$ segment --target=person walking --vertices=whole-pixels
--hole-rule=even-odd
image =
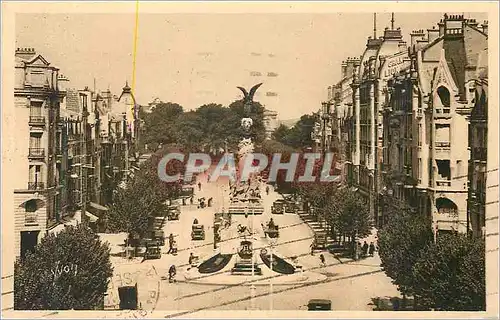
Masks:
[[[170,283],[175,282],[176,269],[175,265],[171,265],[169,269],[169,281]]]
[[[316,246],[316,240],[312,240],[314,241],[312,242],[310,247],[311,251],[311,256],[315,255],[314,254],[314,250]]]
[[[375,246],[373,242],[371,242],[369,246],[369,255],[373,257],[374,255],[375,250]]]
[[[198,182],[198,186],[200,192],[201,190],[201,182]]]
[[[325,260],[326,262],[324,255],[322,254],[321,253],[319,257],[322,265],[324,268],[326,265]]]
[[[188,260],[188,264],[189,266],[187,270],[190,270],[191,268],[195,258],[193,253],[191,252]]]
[[[172,253],[173,249],[173,247],[174,237],[172,233],[169,236],[169,249],[167,253],[168,254]]]
[[[267,185],[265,191],[266,191],[266,195],[269,195],[269,185]]]
[[[366,241],[364,241],[364,243],[362,247],[362,253],[363,257],[366,257],[368,255],[368,251],[369,247]]]
[[[192,195],[190,198],[190,203],[192,206],[194,202],[194,198]]]

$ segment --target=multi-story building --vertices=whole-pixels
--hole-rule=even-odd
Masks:
[[[359,67],[360,58],[350,57],[347,60],[342,62],[341,71],[341,80],[330,89],[329,98],[330,103],[334,105],[334,119],[332,136],[336,141],[338,145],[336,149],[336,158],[341,169],[342,182],[350,184],[353,180],[353,169],[352,162],[354,150],[354,123],[353,100],[353,93],[351,85],[355,69]]]
[[[475,95],[472,102],[473,108],[470,115],[469,136],[469,145],[470,155],[468,173],[469,184],[468,203],[468,214],[467,225],[474,236],[485,236],[486,187],[488,167],[488,138],[489,134],[488,129],[488,71],[487,67],[488,51],[486,48],[479,57],[477,65],[477,73],[475,83]]]
[[[33,250],[46,232],[57,224],[60,218],[61,196],[59,178],[61,174],[61,168],[57,164],[57,145],[56,140],[60,103],[64,96],[58,87],[59,69],[52,65],[32,48],[17,48],[15,54],[15,86],[14,95],[15,99],[16,139],[16,145],[11,155],[17,171],[17,180],[11,181],[14,186],[15,244],[16,256],[23,257],[28,250]]]
[[[387,83],[391,76],[396,73],[409,63],[406,43],[402,39],[400,28],[394,29],[394,18],[391,28],[386,28],[382,37],[376,38],[376,32],[373,39],[369,36],[365,51],[362,56],[359,69],[354,71],[352,86],[353,92],[353,107],[355,118],[354,128],[355,138],[355,150],[353,159],[354,167],[353,179],[356,190],[368,200],[371,215],[378,221],[379,214],[378,193],[382,188],[381,180],[383,159],[383,108],[387,93]]]
[[[264,109],[264,114],[263,112],[264,120],[263,118],[265,129],[266,135],[266,139],[270,139],[272,135],[272,134],[279,125],[278,123],[277,116],[277,112],[268,109]]]
[[[465,232],[471,225],[470,215],[467,214],[468,200],[469,151],[467,142],[470,115],[475,103],[476,75],[479,54],[487,48],[487,23],[480,29],[476,20],[468,20],[459,15],[445,15],[438,28],[428,29],[426,34],[422,29],[411,33],[410,66],[406,66],[389,82],[388,95],[385,105],[383,139],[385,148],[384,152],[383,191],[380,196],[396,197],[412,205],[422,214],[431,218],[436,231],[456,231]],[[476,129],[480,131],[481,126],[477,124]],[[380,205],[382,214],[386,210]],[[476,138],[472,143],[479,144]]]

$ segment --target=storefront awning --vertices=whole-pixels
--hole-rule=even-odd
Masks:
[[[90,206],[93,208],[97,209],[98,210],[106,211],[109,209],[106,207],[96,203],[90,202]]]
[[[97,221],[99,218],[91,213],[90,212],[86,211],[85,215],[89,218],[89,221],[93,223]]]

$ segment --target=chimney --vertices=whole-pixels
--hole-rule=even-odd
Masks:
[[[411,41],[411,46],[413,46],[417,44],[417,40],[424,40],[425,38],[425,34],[423,30],[421,29],[419,30],[415,30],[410,33]]]
[[[341,68],[341,79],[345,78],[347,75],[347,65],[346,61],[342,61]]]
[[[444,36],[444,23],[443,19],[441,19],[438,24],[439,28],[439,34],[440,38],[442,36]]]
[[[435,26],[434,25],[432,29],[427,29],[428,37],[428,42],[431,43],[435,40],[440,36],[440,34],[439,30],[435,28]]]
[[[477,28],[479,23],[475,20],[477,19],[466,19],[466,23],[470,26],[476,28]]]
[[[57,77],[59,91],[66,91],[67,88],[69,83],[69,79],[65,76],[61,74]]]
[[[482,31],[487,35],[488,35],[488,22],[486,19],[481,26],[482,27]]]
[[[444,18],[445,28],[445,37],[450,38],[454,38],[463,37],[463,28],[464,20],[463,15],[449,15],[445,14],[445,20]]]
[[[30,60],[32,58],[36,55],[36,52],[34,48],[17,48],[15,52],[15,56],[22,59],[26,60]]]

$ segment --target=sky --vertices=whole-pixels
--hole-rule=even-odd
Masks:
[[[340,80],[340,63],[349,56],[361,56],[366,45],[366,38],[373,35],[373,13],[330,13],[318,14],[294,13],[210,14],[149,14],[139,14],[136,68],[136,78],[134,92],[138,103],[145,105],[156,97],[164,101],[178,102],[187,110],[212,102],[227,105],[241,96],[237,86],[249,87],[260,82],[264,82],[255,99],[270,109],[278,112],[278,119],[293,119],[318,110],[321,104],[327,97],[327,87]],[[97,90],[109,89],[118,96],[126,81],[132,86],[135,14],[16,14],[16,47],[33,47],[52,64],[60,68],[60,72],[69,78],[73,88],[93,87],[95,78]],[[443,13],[395,13],[395,27],[400,27],[405,39],[408,43],[411,30],[432,28],[443,17]],[[391,13],[379,13],[377,17],[377,36],[382,35],[384,28],[390,26]],[[484,20],[484,14],[464,14],[468,17]],[[278,76],[268,77],[269,71]]]

